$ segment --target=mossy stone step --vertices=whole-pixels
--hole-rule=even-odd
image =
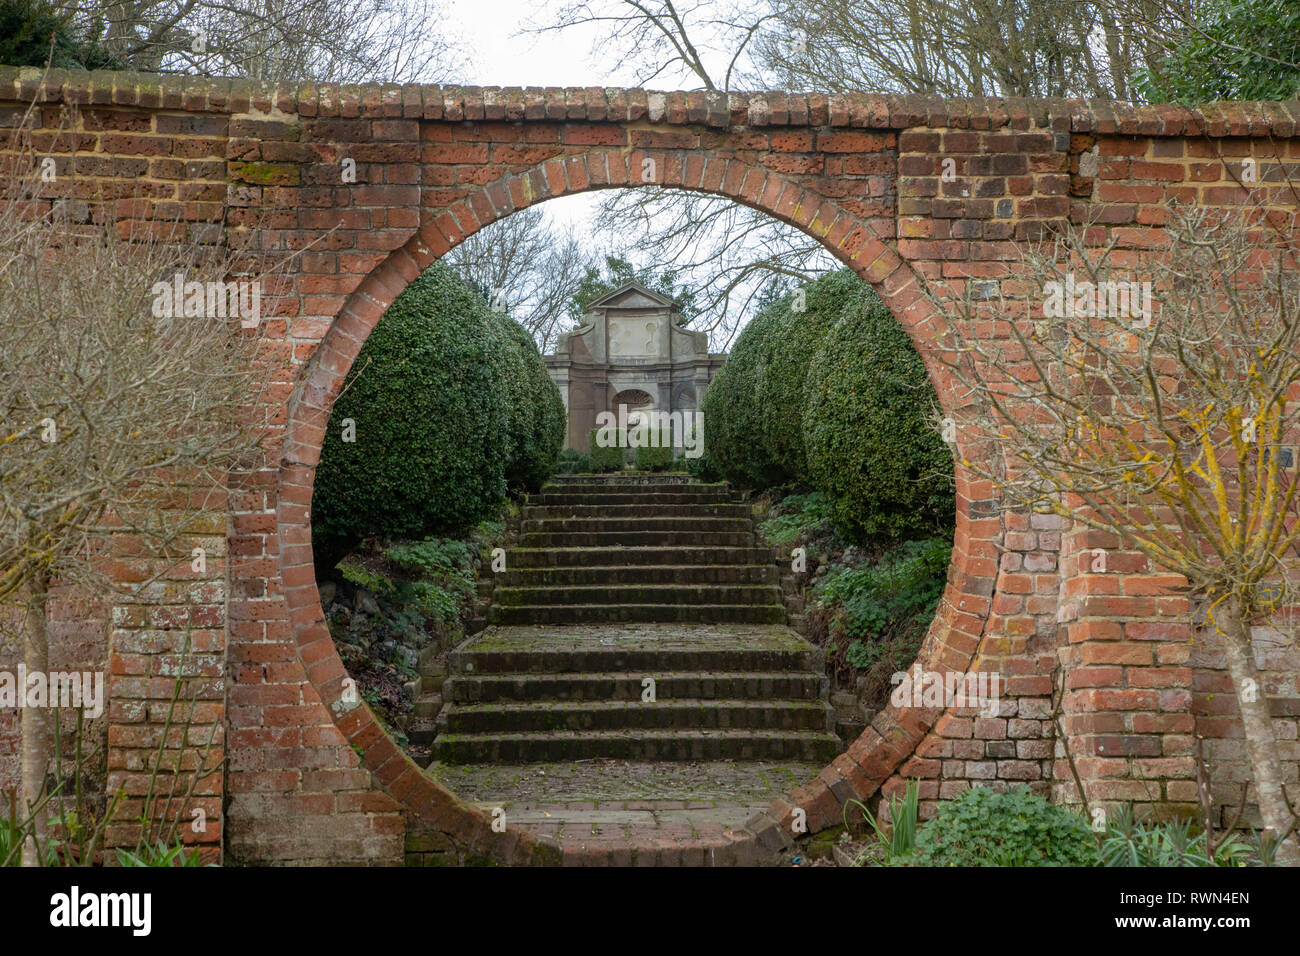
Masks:
[[[795,671],[719,672],[667,672],[656,670],[653,675],[643,672],[609,672],[538,674],[490,674],[464,675],[448,678],[442,693],[447,700],[462,703],[505,701],[622,701],[641,700],[645,688],[644,679],[653,676],[657,700],[697,699],[816,700],[826,697],[829,681],[824,675]]]
[[[560,517],[537,520],[522,520],[521,531],[524,536],[536,533],[548,533],[597,532],[603,534],[625,532],[676,531],[699,532],[730,532],[749,533],[753,526],[749,517],[724,516],[676,517],[653,516],[631,517]]]
[[[738,496],[723,489],[708,489],[699,490],[659,491],[598,491],[580,492],[551,490],[528,495],[525,503],[529,506],[554,506],[596,504],[609,506],[654,505],[732,504],[740,502]]]
[[[524,588],[634,584],[652,585],[663,584],[779,584],[778,573],[773,564],[675,565],[565,567],[550,567],[519,568],[499,573],[496,578],[499,586]]]
[[[494,598],[497,605],[503,607],[604,605],[617,606],[640,605],[738,605],[783,607],[780,590],[775,584],[759,585],[733,584],[622,584],[524,587],[501,586],[496,589]]]
[[[684,530],[622,530],[543,532],[524,533],[521,537],[520,546],[527,548],[638,547],[680,547],[699,546],[730,547],[754,547],[756,543],[755,533],[746,526],[746,530],[726,531]]]
[[[558,730],[573,731],[693,729],[815,731],[830,731],[834,729],[833,711],[823,701],[661,700],[646,703],[639,699],[627,701],[457,703],[448,705],[440,716],[449,733],[526,733]]]
[[[759,623],[782,624],[787,616],[781,604],[750,605],[681,603],[677,604],[612,604],[511,606],[495,604],[490,608],[487,619],[490,624],[513,625],[535,624],[564,625],[629,622],[703,623]]]
[[[840,753],[839,741],[832,733],[807,731],[700,730],[676,729],[649,731],[551,731],[543,733],[483,734],[440,734],[434,745],[435,759],[448,764],[533,762],[601,758],[647,761],[660,760],[794,760],[825,764]]]
[[[561,476],[528,499],[520,517],[518,542],[507,550],[505,569],[491,578],[493,602],[486,612],[488,627],[451,651],[433,754],[442,763],[555,762],[594,758],[643,761],[768,760],[825,763],[841,751],[822,653],[789,628],[775,551],[758,544],[752,507],[724,484],[705,485],[686,475]],[[643,700],[647,677],[654,679],[655,701]]]
[[[752,517],[752,508],[744,503],[718,502],[683,504],[657,503],[602,503],[587,499],[583,504],[527,505],[522,509],[521,517],[525,522],[568,519],[658,519],[725,518],[748,520]]]
[[[784,625],[721,624],[679,625],[655,622],[632,624],[601,624],[567,629],[547,626],[490,627],[453,650],[448,657],[448,682],[464,677],[491,674],[570,674],[636,672],[648,677],[658,673],[707,672],[811,672],[820,676],[823,663],[822,653]]]
[[[605,487],[621,485],[640,487],[644,486],[683,485],[695,488],[723,488],[728,487],[723,483],[699,483],[692,475],[680,473],[644,473],[615,472],[609,473],[554,475],[543,487],[555,487],[584,486]]]
[[[541,568],[587,568],[592,567],[666,565],[710,565],[714,566],[768,564],[772,563],[773,553],[771,549],[750,544],[742,546],[704,545],[697,541],[687,546],[655,546],[651,545],[598,547],[517,547],[508,549],[506,569]]]

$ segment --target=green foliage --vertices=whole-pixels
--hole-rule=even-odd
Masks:
[[[567,428],[567,418],[559,389],[551,378],[533,338],[523,327],[502,313],[489,311],[506,339],[496,352],[499,376],[507,385],[505,394],[509,400],[509,442],[505,473],[510,491],[535,491],[554,473]]]
[[[668,445],[655,447],[639,447],[634,450],[634,467],[640,470],[649,471],[660,471],[668,469],[674,463],[674,450],[672,446],[673,437],[670,430]]]
[[[598,445],[597,440],[598,429],[593,428],[589,434],[589,460],[592,471],[597,473],[620,470],[624,467],[625,459],[625,449],[616,445],[605,447]]]
[[[811,484],[828,495],[833,523],[851,540],[882,539],[892,540],[934,534],[951,528],[955,506],[952,455],[932,423],[933,394],[924,367],[907,336],[872,289],[862,282],[809,368],[804,417],[804,433]]]
[[[787,479],[781,468],[767,456],[764,428],[764,412],[760,402],[763,381],[770,356],[775,330],[783,312],[778,302],[767,310],[758,312],[744,328],[734,344],[725,364],[721,367],[705,390],[701,405],[704,414],[707,453],[714,467],[723,478],[735,484],[764,489],[780,484]]]
[[[1183,867],[1242,866],[1259,860],[1258,851],[1236,834],[1226,835],[1211,859],[1205,832],[1194,834],[1191,820],[1172,820],[1150,824],[1138,822],[1130,807],[1123,807],[1108,818],[1100,852],[1101,865],[1113,867]]]
[[[49,60],[54,68],[91,70],[98,69],[123,70],[122,62],[91,39],[80,36],[70,17],[60,14],[47,0],[0,0],[0,63],[7,65],[44,67]],[[55,42],[51,51],[51,36]]]
[[[21,866],[22,843],[30,832],[30,822],[19,818],[17,811],[17,794],[10,790],[7,795],[11,798],[8,815],[0,816],[0,866],[9,867]],[[42,867],[60,866],[59,848],[60,844],[57,839],[38,840],[38,853]]]
[[[574,449],[566,449],[560,454],[557,465],[557,474],[581,474],[591,472],[593,467],[589,456]]]
[[[383,551],[388,560],[408,574],[423,576],[460,572],[468,567],[472,557],[469,545],[463,540],[440,538],[432,538],[421,541],[391,545]]]
[[[676,310],[688,320],[699,314],[699,307],[695,304],[696,291],[677,286],[677,273],[671,269],[657,272],[650,266],[637,269],[629,261],[613,255],[606,255],[604,272],[595,267],[589,267],[569,300],[568,310],[575,323],[581,323],[590,303],[630,281],[635,281],[671,300]]]
[[[768,541],[778,546],[791,544],[802,536],[818,529],[825,525],[828,519],[828,514],[825,496],[818,491],[805,494],[791,494],[782,499],[781,505],[784,511],[759,524],[759,532]]]
[[[1004,793],[996,793],[985,787],[973,787],[958,798],[940,803],[934,817],[922,826],[916,836],[916,863],[923,865],[950,866],[1090,866],[1097,862],[1097,843],[1083,816],[1067,808],[1055,806],[1021,786]]]
[[[1135,82],[1137,93],[1149,102],[1206,103],[1221,100],[1289,100],[1300,96],[1300,5],[1293,0],[1211,0],[1208,14],[1153,68],[1140,71]]]
[[[708,427],[708,454],[712,468],[726,480],[761,490],[785,484],[805,484],[823,493],[835,528],[850,541],[896,541],[950,530],[955,503],[952,485],[952,456],[932,424],[934,399],[924,367],[906,335],[874,291],[847,269],[831,272],[793,292],[769,301],[744,328],[727,360],[705,392],[702,405]],[[796,312],[802,294],[804,308]]]
[[[909,781],[902,799],[896,794],[889,798],[890,819],[893,831],[885,832],[863,802],[856,800],[849,800],[844,809],[844,817],[847,827],[849,806],[858,808],[876,835],[877,843],[854,861],[855,865],[862,865],[869,861],[887,865],[910,861],[915,854],[919,804],[919,784],[915,781]]]
[[[525,331],[492,310],[448,267],[440,263],[425,271],[397,298],[367,339],[334,407],[323,444],[313,499],[313,535],[320,562],[329,567],[364,535],[416,538],[459,533],[500,510],[509,486],[534,488],[552,472],[565,429],[561,401]],[[355,442],[343,442],[343,424],[348,418],[355,422]]]
[[[763,452],[783,481],[794,482],[806,480],[809,474],[804,435],[805,400],[810,365],[824,345],[826,337],[843,313],[845,306],[862,294],[863,284],[848,268],[827,274],[780,299],[767,335],[769,340],[768,360],[759,384],[757,399],[762,418]]]
[[[707,453],[693,458],[684,457],[680,460],[686,472],[702,482],[711,483],[723,481],[722,476]]]
[[[466,542],[454,539],[432,538],[427,540],[391,545],[384,549],[384,557],[388,563],[410,577],[389,576],[370,569],[350,558],[339,563],[337,569],[345,581],[364,589],[390,606],[391,616],[415,630],[421,629],[421,618],[435,620],[444,625],[453,625],[458,619],[462,608],[475,588],[471,549]]]
[[[859,663],[853,660],[854,655],[869,655],[864,645],[881,637],[887,628],[909,632],[921,636],[929,625],[945,586],[952,548],[951,540],[944,537],[905,542],[881,557],[878,563],[861,565],[855,568],[835,567],[815,589],[814,594],[821,602],[843,605],[843,631],[859,649],[850,649],[850,661],[860,667],[870,666],[870,657]]]
[[[116,850],[118,865],[126,867],[201,867],[198,850],[180,845],[168,845],[164,840],[159,840],[154,844],[146,844],[132,851],[121,849]]]

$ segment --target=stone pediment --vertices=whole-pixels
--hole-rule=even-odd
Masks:
[[[671,308],[673,304],[671,300],[632,280],[588,304],[588,312],[600,309],[613,310],[641,310]]]

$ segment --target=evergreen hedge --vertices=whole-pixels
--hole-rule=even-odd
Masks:
[[[781,306],[779,302],[758,312],[738,337],[727,360],[707,387],[700,407],[704,414],[706,451],[715,469],[728,480],[736,484],[760,488],[766,488],[781,482],[785,476],[766,451],[763,410],[760,403],[764,375],[769,361],[774,327],[781,317]]]
[[[527,332],[505,316],[496,313],[445,264],[430,267],[401,293],[366,340],[335,404],[322,447],[313,496],[312,523],[318,562],[329,568],[364,535],[419,538],[460,533],[500,511],[509,487],[534,489],[553,472],[565,431],[562,403]],[[355,442],[343,441],[346,419],[355,422]]]
[[[602,472],[620,470],[624,467],[626,455],[626,449],[617,445],[602,447],[597,442],[598,428],[592,428],[589,433],[589,463],[594,472]]]
[[[732,352],[703,395],[708,467],[730,482],[762,490],[779,485],[807,486],[824,493],[833,523],[852,540],[922,537],[951,530],[954,506],[951,454],[934,425],[935,397],[925,370],[908,337],[870,286],[845,269],[826,274],[804,287],[803,309],[797,311],[797,294],[790,294],[761,310],[738,337]]]
[[[858,291],[846,301],[842,316],[827,336],[809,367],[805,391],[804,426],[809,482],[827,496],[833,522],[852,539],[922,537],[951,528],[955,506],[952,454],[937,430],[936,399],[923,364],[901,326],[870,287],[860,281]]]

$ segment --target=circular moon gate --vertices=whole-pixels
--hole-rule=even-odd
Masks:
[[[433,220],[375,270],[349,299],[305,373],[299,389],[314,400],[297,404],[290,419],[286,458],[281,473],[281,492],[308,503],[320,440],[333,398],[365,339],[391,301],[416,275],[476,230],[534,202],[593,189],[622,185],[610,171],[629,160],[621,153],[595,151],[514,174],[458,203],[456,214]],[[436,829],[463,852],[516,862],[547,859],[547,848],[526,831],[493,832],[488,818],[435,783],[401,752],[364,707],[343,705],[342,682],[346,676],[324,622],[312,572],[311,584],[285,591],[303,660],[312,659],[311,680],[339,727],[383,789],[398,801],[410,830]],[[938,719],[942,710],[889,706],[851,747],[813,780],[771,807],[723,846],[681,847],[680,861],[694,850],[707,851],[716,863],[719,849],[727,862],[755,859],[786,844],[796,815],[812,832],[838,822],[844,800],[868,798],[895,772]],[[831,253],[871,283],[906,328],[934,379],[938,321],[920,296],[911,268],[872,234],[869,226],[837,205],[764,171],[762,192],[742,188],[757,170],[729,161],[725,180],[741,184],[738,190],[698,189],[753,206],[819,239]],[[945,594],[923,647],[922,668],[966,670],[979,640],[994,584],[992,554],[1001,524],[979,521],[976,540],[968,482],[958,463],[958,496],[953,561]],[[279,529],[284,549],[310,539],[310,523],[295,510],[281,513]],[[790,193],[801,198],[791,206]]]

